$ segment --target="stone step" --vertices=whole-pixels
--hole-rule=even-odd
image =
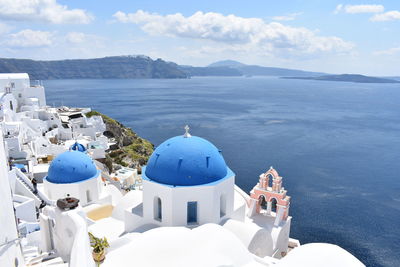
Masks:
[[[62,257],[58,257],[56,258],[42,262],[37,265],[33,265],[31,266],[46,267],[68,267],[68,263],[64,263],[64,261],[60,258]]]

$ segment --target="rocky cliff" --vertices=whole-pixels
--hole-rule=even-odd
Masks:
[[[160,59],[154,60],[145,56],[116,56],[109,57],[90,59],[58,60],[50,61],[39,61],[27,59],[0,58],[0,73],[28,73],[32,80],[59,79],[125,79],[148,78],[187,78],[187,74],[178,68],[177,64],[167,62]]]
[[[111,172],[116,164],[128,167],[138,168],[139,172],[141,166],[146,164],[148,159],[154,150],[154,145],[147,140],[140,137],[131,129],[125,126],[121,123],[107,116],[96,111],[91,111],[85,115],[89,117],[97,115],[102,117],[106,125],[106,130],[103,134],[115,142],[115,146],[110,147],[110,151],[108,151],[105,163]]]

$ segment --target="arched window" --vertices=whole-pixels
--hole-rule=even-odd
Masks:
[[[223,193],[220,197],[220,216],[221,218],[226,215],[226,197]]]
[[[161,223],[162,219],[162,203],[160,198],[159,197],[155,197],[154,202],[154,219],[160,221]]]
[[[272,174],[268,174],[267,176],[268,180],[268,185],[267,186],[272,188],[273,184],[273,180],[274,178]]]
[[[267,203],[264,196],[262,194],[259,198],[259,202],[261,209],[262,209],[266,210],[267,208]]]
[[[272,198],[271,201],[271,210],[272,212],[276,212],[277,210],[277,200],[274,198]]]

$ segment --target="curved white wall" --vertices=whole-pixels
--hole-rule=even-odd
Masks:
[[[198,223],[191,226],[201,225],[207,223],[220,223],[223,219],[228,218],[232,215],[234,202],[234,176],[233,176],[211,185],[191,186],[174,187],[156,183],[151,181],[143,180],[143,214],[144,220],[148,223],[152,223],[164,226],[187,226],[187,202],[197,202],[197,215]],[[161,199],[162,213],[162,221],[154,220],[154,202],[158,197]],[[225,203],[224,211],[225,215],[221,218],[220,209],[221,195],[224,195]]]
[[[273,252],[273,240],[271,235],[268,231],[253,223],[249,222],[245,223],[240,221],[230,219],[225,222],[223,226],[224,228],[229,230],[240,239],[245,247],[252,253],[262,258],[266,256],[272,256]]]
[[[50,199],[55,201],[61,198],[65,198],[69,193],[71,197],[74,197],[80,200],[80,204],[83,206],[87,205],[90,202],[99,200],[100,188],[101,184],[100,175],[99,177],[75,183],[61,184],[51,183],[45,179],[43,181],[45,193],[48,197]],[[87,198],[89,193],[89,199]]]

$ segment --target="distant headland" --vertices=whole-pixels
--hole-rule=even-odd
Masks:
[[[375,77],[367,76],[356,74],[342,74],[340,75],[326,75],[314,77],[282,77],[280,78],[289,79],[302,79],[309,80],[330,81],[337,81],[345,82],[366,83],[400,83],[400,81],[399,80],[384,78]]]
[[[115,56],[89,59],[45,60],[18,59],[12,58],[0,58],[0,73],[28,73],[32,80],[71,79],[182,79],[199,76],[227,76],[232,77],[273,76],[291,79],[302,79],[357,82],[378,83],[396,83],[400,82],[394,78],[379,78],[353,74],[331,75],[325,73],[306,71],[302,70],[260,66],[256,65],[247,65],[237,61],[231,60],[225,60],[216,62],[204,67],[198,67],[186,65],[180,65],[160,59],[154,60],[147,56],[139,55],[135,56]]]

